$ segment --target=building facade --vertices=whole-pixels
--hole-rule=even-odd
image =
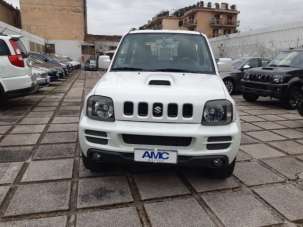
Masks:
[[[157,29],[180,30],[192,30],[201,32],[205,34],[209,37],[215,37],[235,33],[237,32],[237,27],[239,26],[238,15],[240,13],[237,9],[235,4],[230,6],[226,3],[217,3],[213,5],[210,2],[206,4],[202,1],[192,6],[182,8],[177,10],[171,14],[169,11],[164,11],[160,13],[145,25],[139,29]]]
[[[44,37],[49,40],[84,40],[86,28],[85,4],[85,0],[20,0],[21,15],[22,23],[22,28],[27,31],[40,36]]]
[[[0,0],[0,21],[1,21],[12,26],[19,28],[21,27],[20,11],[9,4],[5,1],[4,0]]]

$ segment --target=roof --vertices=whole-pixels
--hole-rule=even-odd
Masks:
[[[15,8],[15,7],[4,0],[0,0],[0,4],[11,10],[16,11],[20,12],[19,11],[19,9]]]
[[[129,34],[133,34],[148,33],[173,33],[184,34],[188,34],[201,35],[202,33],[195,31],[178,30],[133,30],[135,31],[130,31]]]

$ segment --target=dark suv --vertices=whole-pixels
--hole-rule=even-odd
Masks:
[[[241,88],[244,99],[250,102],[256,101],[260,96],[267,97],[271,97],[280,99],[285,106],[290,109],[295,109],[297,106],[301,88],[300,84],[300,80],[303,76],[303,49],[291,49],[293,50],[283,51],[272,61],[265,67],[252,69],[247,71],[241,81],[242,85]]]
[[[271,61],[267,58],[255,57],[243,57],[232,61],[232,71],[230,72],[220,73],[221,76],[230,94],[234,93],[235,92],[239,92],[241,89],[241,79],[244,75],[247,70],[254,68],[261,67],[266,65]]]
[[[300,94],[298,102],[298,106],[297,107],[298,111],[302,117],[303,115],[303,77],[301,77],[300,84]]]

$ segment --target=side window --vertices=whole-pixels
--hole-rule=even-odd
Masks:
[[[5,56],[10,55],[10,52],[7,45],[6,45],[5,41],[0,39],[0,56]]]
[[[250,59],[247,64],[250,65],[251,69],[252,68],[260,67],[261,66],[261,62],[260,59],[254,58],[255,59]]]
[[[262,59],[262,67],[267,66],[270,62],[270,60],[268,59]]]

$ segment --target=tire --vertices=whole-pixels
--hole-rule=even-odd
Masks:
[[[243,98],[248,102],[253,102],[258,101],[256,100],[260,97],[258,95],[247,93],[243,93]]]
[[[207,170],[207,174],[210,178],[217,179],[225,179],[231,177],[234,171],[236,161],[235,159],[232,163],[225,167],[219,168],[208,168]]]
[[[7,98],[5,94],[4,90],[1,84],[0,85],[0,104],[5,104],[7,102]]]
[[[300,115],[303,116],[303,101],[300,101],[297,108]]]
[[[235,85],[232,79],[228,78],[226,79],[223,80],[223,81],[230,95],[234,93],[235,91]]]
[[[101,166],[103,164],[97,163],[93,161],[90,158],[86,157],[82,152],[82,160],[84,165],[86,169],[91,170],[89,171],[97,173],[102,171]]]
[[[293,86],[289,88],[289,93],[287,97],[283,99],[281,99],[283,105],[286,109],[293,110],[297,109],[298,104],[301,96],[299,87],[297,86]]]

